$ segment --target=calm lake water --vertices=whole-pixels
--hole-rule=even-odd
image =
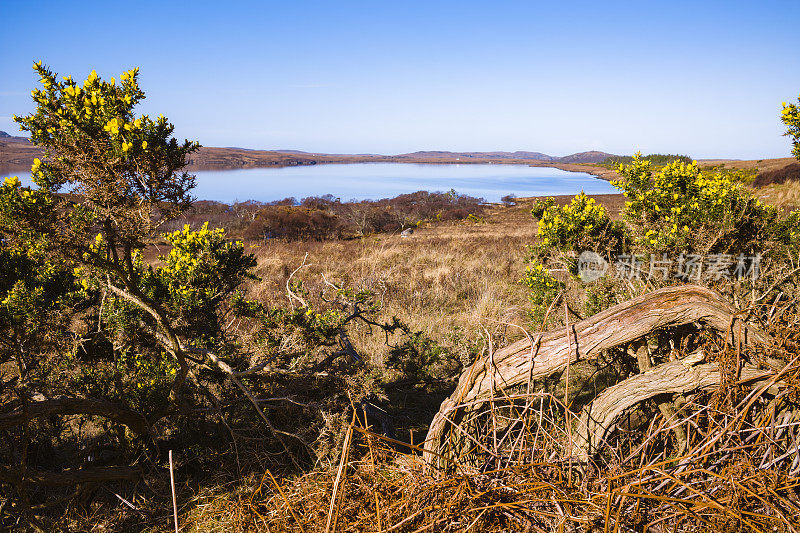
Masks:
[[[496,164],[446,164],[361,163],[357,164],[324,164],[278,168],[263,168],[197,172],[197,186],[192,192],[198,199],[228,202],[254,200],[266,202],[291,197],[300,198],[330,194],[343,200],[388,198],[421,190],[446,192],[453,188],[459,193],[482,198],[496,203],[504,195],[530,196],[576,194],[584,190],[588,195],[619,192],[607,182],[589,174],[569,172],[551,168]],[[29,173],[15,173],[26,185],[31,183]]]

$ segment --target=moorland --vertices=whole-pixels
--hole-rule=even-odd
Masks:
[[[29,166],[35,187],[10,176],[0,185],[0,488],[0,527],[25,531],[659,531],[794,531],[800,506],[800,336],[800,185],[794,160],[699,161],[684,156],[592,154],[592,162],[558,161],[538,153],[417,153],[408,162],[450,163],[460,161],[563,165],[612,179],[622,194],[506,199],[492,205],[457,193],[416,193],[385,200],[346,202],[327,196],[262,203],[194,202],[191,165],[321,164],[383,157],[199,148],[196,143],[175,141],[169,121],[134,114],[142,93],[135,68],[109,84],[93,73],[81,84],[36,64],[43,88],[32,91],[37,110],[16,120],[32,141],[0,138],[5,162]],[[800,156],[800,109],[792,103],[781,114]],[[79,186],[72,195],[57,192],[64,184]]]

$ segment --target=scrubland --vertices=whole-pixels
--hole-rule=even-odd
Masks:
[[[136,68],[106,82],[93,71],[81,84],[36,62],[42,88],[31,91],[36,110],[15,120],[45,157],[32,159],[33,188],[10,175],[0,187],[0,528],[22,531],[365,531],[418,533],[424,531],[798,531],[800,506],[800,210],[796,209],[797,166],[757,162],[693,162],[687,156],[635,154],[601,168],[569,165],[617,180],[622,196],[526,199],[490,206],[457,193],[416,193],[389,200],[342,203],[330,196],[232,205],[193,201],[194,179],[185,169],[200,146],[188,140],[178,143],[166,117],[137,116],[134,109],[143,96]],[[800,106],[784,103],[781,116],[800,159]]]

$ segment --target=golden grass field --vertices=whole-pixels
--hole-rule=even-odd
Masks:
[[[276,241],[252,246],[258,260],[257,274],[263,279],[253,288],[258,298],[269,303],[286,303],[286,281],[290,273],[302,264],[306,255],[306,266],[296,274],[294,279],[301,279],[312,294],[323,289],[323,276],[349,286],[373,290],[383,302],[383,318],[397,316],[415,331],[421,331],[455,353],[464,348],[464,340],[473,339],[485,328],[502,336],[509,324],[526,325],[528,304],[525,288],[519,282],[525,271],[526,246],[536,242],[537,226],[530,212],[534,199],[519,199],[514,206],[493,205],[486,211],[483,222],[428,223],[406,238],[399,235],[375,235],[360,239],[316,242],[294,242]],[[387,348],[379,336],[361,338],[366,353],[370,354],[378,365]],[[624,202],[622,194],[595,195],[616,217]],[[558,201],[566,204],[572,196],[561,196]],[[508,333],[519,336],[513,327]]]

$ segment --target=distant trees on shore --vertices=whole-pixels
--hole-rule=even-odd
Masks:
[[[692,163],[693,159],[689,155],[671,154],[650,154],[641,157],[641,159],[649,161],[654,165],[659,167],[664,166],[673,162],[678,161],[688,164]],[[616,169],[621,164],[627,165],[632,163],[634,156],[628,156],[622,155],[607,158],[599,164],[603,166]]]
[[[415,227],[426,221],[451,221],[468,219],[470,215],[480,215],[485,209],[484,200],[452,191],[446,193],[419,191],[387,199],[343,202],[332,195],[314,196],[301,199],[290,198],[266,203],[252,201],[237,203],[231,205],[212,201],[198,201],[180,218],[166,224],[165,229],[177,229],[186,223],[198,228],[206,221],[217,227],[221,227],[248,240],[276,239],[297,240],[318,240],[359,237],[367,234],[399,232],[410,227]]]

